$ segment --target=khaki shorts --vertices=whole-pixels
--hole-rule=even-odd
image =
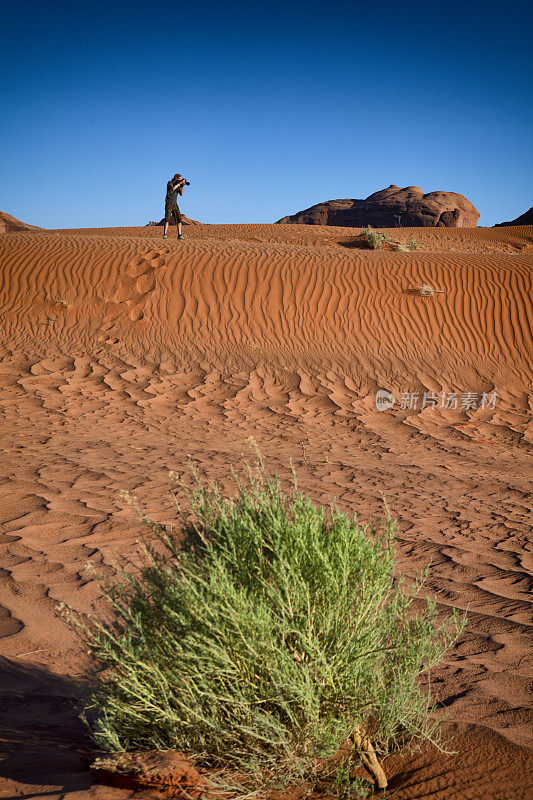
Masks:
[[[174,217],[176,224],[182,223],[182,218],[181,213],[179,207],[176,203],[165,203],[165,222],[170,222],[171,216],[175,216]]]

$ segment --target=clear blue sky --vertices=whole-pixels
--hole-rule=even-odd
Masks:
[[[162,217],[164,184],[176,170],[192,180],[180,204],[187,215],[205,222],[269,222],[324,200],[342,197],[362,198],[390,184],[422,186],[423,191],[446,190],[462,193],[481,211],[481,226],[517,217],[532,205],[532,166],[531,35],[533,16],[526,3],[508,2],[326,2],[157,2],[2,2],[0,48],[2,111],[0,134],[0,209],[42,227],[136,226]]]

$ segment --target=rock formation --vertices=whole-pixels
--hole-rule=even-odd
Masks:
[[[508,226],[533,225],[533,206],[529,210],[512,221],[498,223],[493,227]]]
[[[16,231],[35,230],[45,230],[36,226],[33,226],[23,222],[4,212],[0,212],[0,233],[7,233]]]
[[[165,797],[200,797],[203,780],[199,773],[185,757],[176,751],[122,752],[100,757],[90,767],[96,778],[109,785],[122,788],[137,789],[154,789],[165,792]]]
[[[323,202],[297,213],[278,220],[281,224],[294,223],[330,225],[349,227],[364,227],[370,224],[375,227],[476,227],[480,215],[476,208],[463,196],[457,193],[440,191],[423,194],[419,187],[411,186],[402,189],[392,184],[386,189],[374,193],[364,200],[352,199],[340,199]]]
[[[201,225],[202,223],[198,221],[190,219],[186,215],[182,214],[182,225]],[[159,222],[155,221],[151,221],[145,226],[164,226],[165,219],[163,217]],[[171,218],[170,225],[175,226],[174,218]]]

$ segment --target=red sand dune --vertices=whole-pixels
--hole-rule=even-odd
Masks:
[[[453,756],[425,748],[416,757],[389,759],[388,771],[400,799],[530,798],[533,769],[531,595],[533,563],[531,533],[532,227],[477,229],[395,229],[390,235],[420,239],[421,249],[409,254],[354,249],[355,229],[291,225],[199,225],[186,229],[186,240],[163,239],[158,228],[13,232],[0,236],[1,400],[4,454],[1,470],[0,613],[4,763],[0,769],[0,797],[123,798],[132,793],[91,784],[88,742],[71,703],[73,677],[83,674],[88,664],[80,643],[53,611],[60,600],[81,611],[101,610],[101,593],[86,564],[110,565],[135,551],[140,527],[119,498],[120,489],[133,490],[159,521],[172,524],[174,517],[167,493],[169,469],[186,472],[188,455],[229,487],[228,463],[238,463],[251,435],[256,439],[270,468],[288,485],[292,458],[302,487],[319,503],[336,496],[338,504],[365,517],[382,513],[382,494],[399,522],[400,569],[408,576],[431,560],[429,585],[443,608],[469,609],[468,629],[434,676],[435,692],[450,716]],[[375,410],[376,389],[404,392],[497,392],[496,408]],[[426,298],[415,293],[423,283],[445,291]]]

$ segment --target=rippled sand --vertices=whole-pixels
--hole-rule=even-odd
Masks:
[[[140,526],[119,498],[120,489],[131,489],[160,522],[174,524],[168,491],[168,470],[186,471],[188,456],[230,488],[228,464],[238,464],[253,435],[269,466],[289,486],[291,459],[302,487],[319,503],[336,496],[339,505],[366,517],[383,513],[383,495],[398,523],[399,568],[408,576],[431,561],[428,588],[437,592],[440,606],[468,609],[468,628],[435,676],[435,692],[448,713],[457,757],[426,750],[411,759],[389,761],[399,799],[529,798],[533,762],[531,614],[532,557],[532,299],[533,227],[393,230],[391,236],[420,239],[420,250],[410,253],[373,252],[354,247],[355,230],[291,225],[204,225],[185,228],[185,240],[163,239],[159,228],[16,232],[0,235],[1,412],[4,450],[0,474],[0,615],[4,763],[0,769],[0,797],[128,798],[132,792],[91,785],[86,737],[71,705],[72,678],[88,666],[79,642],[53,612],[59,600],[85,612],[101,608],[101,593],[86,564],[112,565],[135,550]],[[391,391],[398,402],[388,411],[376,411],[375,394],[379,388]],[[413,393],[418,407],[401,409],[402,393]],[[428,298],[417,295],[422,283],[443,291]],[[474,408],[460,408],[464,392],[475,394]],[[419,408],[425,391],[436,403]]]

